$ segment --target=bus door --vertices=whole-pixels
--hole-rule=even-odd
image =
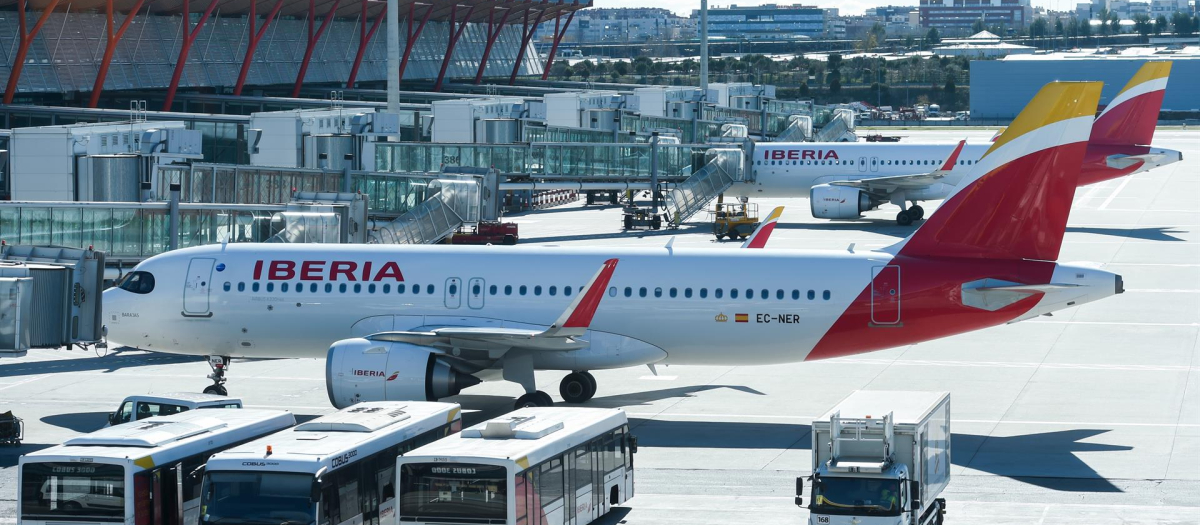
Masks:
[[[182,525],[183,517],[183,508],[178,464],[159,468],[152,473],[151,497],[152,511],[153,520],[152,525]]]
[[[598,518],[597,505],[595,499],[598,491],[594,490],[596,486],[593,464],[594,453],[585,445],[577,448],[571,453],[574,457],[571,464],[574,482],[572,488],[575,500],[575,523],[587,523]]]
[[[184,316],[211,317],[209,292],[211,287],[211,281],[215,260],[211,258],[195,258],[190,261],[184,285],[183,302],[183,312]]]
[[[445,287],[445,307],[451,309],[458,309],[461,305],[461,278],[453,277],[446,280]]]
[[[577,516],[580,512],[577,506],[576,476],[574,475],[576,467],[575,455],[569,451],[563,455],[563,460],[564,474],[563,478],[564,486],[564,516],[563,521],[564,525],[574,525],[577,521]]]
[[[606,470],[606,459],[607,455],[605,439],[602,437],[593,441],[589,446],[591,450],[593,465],[593,478],[594,482],[593,497],[594,505],[597,515],[603,515],[607,513],[610,507],[607,495]]]

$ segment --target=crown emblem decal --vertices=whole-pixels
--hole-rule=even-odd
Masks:
[[[716,318],[714,318],[716,322],[727,322],[729,317],[722,313],[719,313],[719,314],[714,317]]]

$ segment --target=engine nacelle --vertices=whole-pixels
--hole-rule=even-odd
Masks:
[[[817,218],[832,219],[852,219],[859,218],[862,212],[874,208],[876,205],[868,194],[856,188],[826,184],[822,184],[811,187],[810,195],[810,204],[813,216]]]
[[[481,382],[472,375],[456,371],[438,354],[425,347],[399,342],[377,341],[361,338],[340,340],[333,344],[328,351],[326,367],[326,386],[331,403],[339,409],[364,401],[433,401],[458,394],[463,389]]]

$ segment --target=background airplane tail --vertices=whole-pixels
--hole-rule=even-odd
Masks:
[[[1101,82],[1055,82],[1044,86],[1003,133],[958,186],[958,191],[944,202],[916,232],[898,246],[898,255],[917,256],[1052,260],[1057,259],[1102,86]]]
[[[1125,86],[1112,100],[1094,121],[1090,139],[1092,143],[1107,145],[1147,145],[1151,144],[1159,115],[1171,67],[1171,62],[1146,62]]]

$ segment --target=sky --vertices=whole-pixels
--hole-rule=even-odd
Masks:
[[[801,0],[797,1],[779,0],[722,0],[718,2],[710,1],[709,7],[736,5],[781,4],[789,4],[796,3],[826,8],[839,8],[842,15],[860,15],[869,7],[888,5],[918,5],[916,0],[874,0]],[[699,9],[699,0],[660,0],[648,3],[644,0],[592,0],[593,6],[607,8],[624,8],[654,6],[668,9],[685,17],[694,9]],[[1032,0],[1033,7],[1045,7],[1054,10],[1072,10],[1079,0]]]

